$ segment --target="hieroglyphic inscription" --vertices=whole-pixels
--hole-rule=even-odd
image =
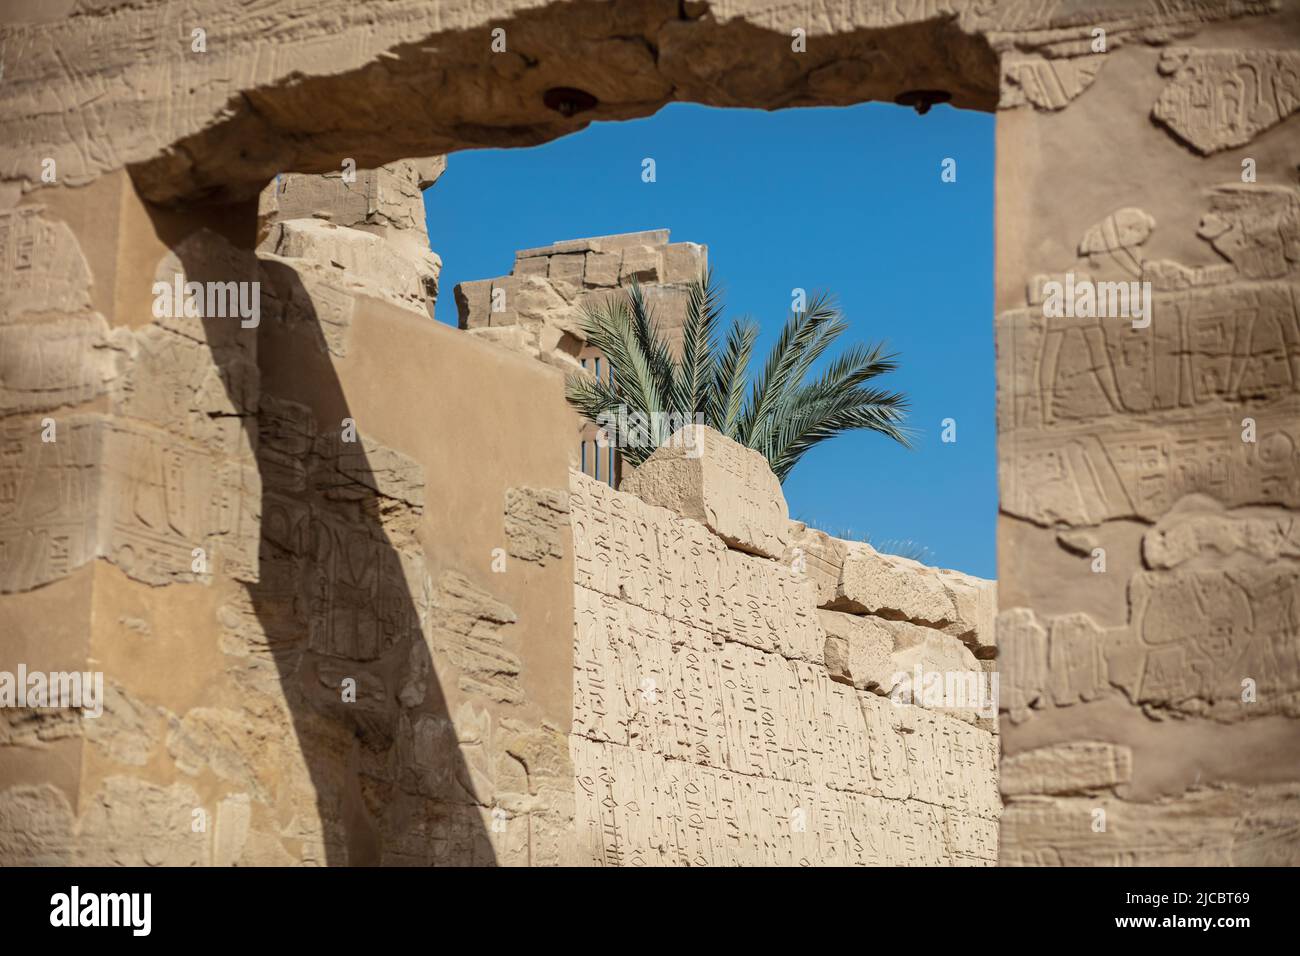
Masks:
[[[1220,286],[1155,296],[1152,326],[1138,329],[1122,319],[1046,317],[1037,309],[1015,310],[998,317],[999,336],[1015,353],[1007,357],[1006,399],[1000,411],[1003,429],[1058,427],[1132,415],[1210,410],[1249,400],[1255,407],[1271,405],[1300,392],[1295,369],[1300,368],[1300,318],[1296,285],[1280,283]]]
[[[788,510],[777,479],[760,453],[730,440],[702,424],[683,427],[622,481],[621,488],[649,502],[702,522],[732,548],[772,558],[781,558],[789,539]]]
[[[17,209],[0,211],[0,322],[8,321],[26,313],[81,313],[89,308],[90,271],[74,235],[65,223],[44,219],[41,206],[29,206]]]
[[[1300,628],[1300,569],[1285,565],[1139,572],[1129,581],[1130,619],[1126,626],[1101,628],[1083,613],[1038,620],[1028,609],[1012,609],[1000,617],[1003,708],[1018,722],[1035,709],[1085,702],[1121,691],[1129,701],[1227,721],[1300,713],[1300,647],[1294,639]]]
[[[1281,50],[1213,50],[1178,48],[1166,51],[1160,60],[1160,72],[1173,77],[1154,105],[1153,116],[1203,155],[1249,143],[1259,133],[1279,123],[1300,107],[1300,53]]]
[[[1294,783],[1249,788],[1237,787],[1204,788],[1192,791],[1179,800],[1159,803],[1136,803],[1109,797],[1054,797],[1011,802],[1004,812],[1000,865],[1131,866],[1293,866],[1300,862],[1300,819],[1296,811],[1300,790]],[[1105,812],[1106,828],[1100,831],[1093,825],[1098,809]]]
[[[80,416],[63,421],[61,441],[43,442],[39,428],[26,423],[6,425],[0,432],[0,592],[25,591],[63,577],[96,555],[98,545],[96,510],[103,475],[98,466],[102,453],[104,423],[99,416]]]
[[[580,858],[605,865],[862,864],[991,863],[997,831],[996,744],[992,734],[949,717],[895,703],[833,679],[809,640],[825,641],[815,614],[816,589],[777,563],[728,550],[701,525],[573,472],[570,499],[576,576],[575,605],[574,712],[571,746],[577,781]]]

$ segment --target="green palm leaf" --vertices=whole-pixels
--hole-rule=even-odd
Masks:
[[[566,398],[586,419],[606,425],[627,463],[637,466],[670,436],[669,415],[682,421],[702,421],[726,436],[761,452],[782,481],[810,448],[845,431],[868,429],[909,447],[911,435],[905,424],[908,404],[905,395],[867,386],[872,379],[897,370],[896,356],[885,354],[882,345],[847,347],[813,378],[813,368],[848,326],[830,296],[816,295],[803,312],[791,314],[758,375],[750,382],[748,373],[759,328],[750,320],[732,322],[720,347],[716,340],[722,312],[721,295],[709,274],[690,285],[681,334],[680,353],[675,356],[639,284],[584,311],[581,321],[588,343],[603,352],[611,372],[607,382],[585,374],[571,375],[566,383]],[[621,415],[626,420],[639,418],[647,427],[644,437],[608,426]]]

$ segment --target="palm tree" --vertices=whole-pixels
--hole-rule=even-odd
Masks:
[[[751,320],[733,322],[720,349],[714,338],[723,308],[711,275],[691,284],[679,359],[673,355],[638,284],[621,297],[610,297],[598,307],[585,306],[581,322],[590,344],[602,352],[611,368],[608,382],[580,373],[568,377],[565,397],[584,417],[605,428],[629,465],[639,465],[682,424],[701,420],[727,437],[762,453],[781,482],[811,446],[853,428],[873,430],[910,447],[909,433],[903,424],[908,400],[901,394],[864,386],[867,381],[898,368],[892,355],[882,354],[882,346],[852,346],[835,358],[819,376],[807,381],[811,367],[848,325],[831,299],[823,294],[790,316],[759,375],[750,384],[748,370],[758,329]],[[639,418],[649,440],[629,442],[616,423]]]

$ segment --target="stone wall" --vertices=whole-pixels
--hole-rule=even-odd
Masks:
[[[377,169],[406,157],[545,142],[598,121],[649,115],[671,100],[768,109],[892,99],[913,89],[948,91],[955,106],[997,111],[996,265],[1001,511],[999,526],[1004,789],[1000,860],[1034,864],[1298,862],[1300,841],[1295,515],[1297,504],[1295,226],[1300,10],[1283,0],[1137,0],[1101,5],[956,0],[804,5],[770,0],[623,4],[398,0],[271,0],[253,9],[220,1],[101,2],[0,8],[0,430],[0,642],[6,662],[117,674],[100,738],[77,721],[7,710],[0,751],[0,849],[5,859],[100,861],[466,859],[546,859],[549,851],[484,822],[493,800],[539,821],[569,767],[560,747],[545,781],[520,780],[513,744],[481,728],[569,726],[571,577],[541,533],[563,497],[573,419],[542,412],[561,387],[556,374],[427,323],[432,261],[409,257],[379,288],[352,280],[375,267],[373,240],[404,218],[352,202],[327,222],[285,205],[287,228],[260,234],[255,199],[278,174]],[[384,668],[427,631],[405,626],[380,668],[387,696],[366,731],[293,700],[317,692],[270,639],[281,611],[334,621],[363,648],[375,629],[358,596],[417,591],[421,560],[433,582],[457,572],[516,616],[476,596],[485,613],[444,629],[443,662],[476,716],[456,719],[463,701],[398,703],[409,667]],[[221,323],[153,319],[152,282],[174,275],[267,283],[266,333],[250,336]],[[1043,278],[1066,273],[1153,283],[1152,325],[1045,317]],[[487,758],[499,781],[452,809],[393,768],[420,766],[401,741],[414,712],[433,751],[468,766]],[[282,497],[391,554],[369,580],[281,533]],[[480,619],[523,661],[524,702],[475,681]],[[872,607],[813,534],[803,556],[844,614]],[[261,581],[282,590],[257,628],[229,627]],[[426,395],[430,367],[466,398],[453,424]],[[357,421],[365,466],[333,441],[343,417]],[[197,807],[224,824],[197,838],[183,824]],[[496,547],[521,558],[497,578],[484,567]],[[266,566],[313,582],[300,598]],[[384,620],[421,620],[412,596]],[[846,667],[872,659],[845,637]],[[511,401],[509,427],[481,416]],[[235,681],[248,678],[268,692],[246,697]],[[49,417],[60,439],[39,440]],[[491,52],[498,25],[509,50]]]
[[[999,559],[1004,726],[1002,861],[1009,864],[1296,864],[1300,857],[1300,577],[1294,530],[1300,498],[1300,311],[1296,303],[1300,240],[1300,127],[1291,115],[1300,105],[1300,28],[1294,3],[1281,16],[1210,25],[1163,47],[1134,43],[1097,55],[1015,69],[1026,101],[1011,96],[998,121],[998,344],[1000,479]],[[1069,273],[1075,284],[1149,283],[1151,306],[1146,316],[1047,316],[1045,292]]]
[[[575,573],[574,716],[570,746],[576,777],[578,862],[611,865],[990,865],[996,861],[998,818],[996,709],[943,712],[890,700],[920,665],[927,672],[985,674],[972,650],[988,658],[995,599],[991,583],[892,557],[789,523],[780,487],[761,457],[709,431],[694,459],[662,449],[625,479],[623,492],[572,472],[570,501]],[[816,551],[816,562],[801,560],[800,540]]]
[[[598,309],[637,286],[661,332],[671,349],[679,349],[691,283],[708,275],[707,246],[689,242],[669,243],[669,230],[663,229],[563,241],[549,246],[517,251],[510,276],[459,283],[455,290],[459,327],[478,337],[553,365],[568,373],[583,371],[608,381],[610,370],[599,351],[587,343],[581,320],[585,309]],[[596,426],[574,414],[571,464],[585,473],[616,486],[623,469],[622,456],[599,440]]]
[[[685,317],[688,286],[707,274],[707,247],[691,242],[670,243],[667,229],[562,241],[549,246],[517,251],[510,275],[461,283],[455,289],[459,328],[574,371],[583,366],[585,341],[580,321],[584,308],[596,308],[612,297],[624,294],[633,284],[638,285],[670,343],[677,344]]]
[[[99,227],[82,246],[57,207],[4,213],[10,239],[27,244],[38,274],[18,269],[5,300],[3,507],[0,511],[2,669],[102,671],[105,712],[0,708],[0,863],[167,864],[555,864],[567,859],[573,800],[566,736],[570,715],[570,568],[564,552],[536,546],[562,527],[568,456],[563,446],[528,441],[528,435],[561,433],[567,421],[558,373],[431,321],[438,262],[429,252],[415,165],[358,173],[361,183],[411,185],[358,207],[352,184],[335,177],[282,176],[256,210],[247,203],[238,224],[166,213],[142,204],[124,175],[85,191],[80,217],[100,212]],[[260,283],[260,323],[213,315],[150,318],[151,283],[239,278]],[[43,419],[56,430],[42,442]]]

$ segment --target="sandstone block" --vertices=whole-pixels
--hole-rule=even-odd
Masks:
[[[620,274],[620,282],[629,283],[634,280],[641,283],[655,283],[661,281],[661,257],[659,249],[649,246],[634,246],[624,249]]]
[[[829,607],[835,600],[847,547],[847,543],[824,532],[808,526],[802,522],[790,522],[790,543],[780,560],[796,573],[806,574],[816,589],[818,607]]]
[[[433,253],[427,252],[417,256],[404,254],[379,236],[354,228],[340,227],[319,219],[297,219],[276,223],[262,252],[289,259],[302,259],[335,274],[340,285],[431,314],[442,262]]]
[[[824,552],[836,557],[842,545],[843,553],[840,575],[833,597],[822,606],[835,610],[872,614],[896,620],[912,621],[944,632],[982,650],[980,656],[990,656],[995,645],[996,583],[950,570],[933,568],[910,559],[879,552],[864,542],[819,543],[805,535],[805,542],[811,540]]]
[[[629,233],[617,234],[595,237],[589,240],[591,249],[599,252],[619,251],[635,246],[663,246],[669,243],[670,232],[666,228]]]
[[[845,555],[832,609],[856,613],[869,613],[902,620],[915,621],[933,627],[941,627],[957,619],[955,602],[933,569],[912,560],[879,552],[864,542],[846,542]]]
[[[585,274],[585,282],[588,286],[611,287],[618,285],[621,256],[616,252],[591,252],[586,255]]]
[[[670,283],[689,283],[701,278],[707,270],[707,247],[701,244],[686,242],[668,244],[664,247],[662,255],[663,266],[662,281]]]
[[[543,256],[531,256],[529,257],[517,257],[512,271],[512,275],[526,275],[547,276],[549,271],[549,257]]]
[[[892,635],[893,643],[891,660],[895,674],[906,674],[902,684],[910,683],[918,667],[923,674],[938,673],[984,673],[983,668],[961,641],[934,629],[914,625],[908,622],[880,620],[881,627]]]
[[[979,578],[949,569],[936,569],[937,575],[951,597],[958,617],[943,630],[968,644],[977,658],[982,659],[992,658],[996,652],[997,581]]]
[[[490,326],[491,291],[493,280],[485,279],[463,282],[456,285],[454,291],[458,314],[458,327],[462,329],[484,328]]]
[[[891,677],[896,670],[891,658],[894,648],[894,638],[884,622],[868,616],[852,615],[833,611],[819,610],[818,618],[826,634],[825,654],[827,669],[832,679],[849,684],[860,690],[871,690],[884,693],[890,689]]]
[[[446,169],[446,157],[436,156],[414,160],[400,160],[371,170],[358,170],[351,181],[344,179],[341,171],[321,175],[290,173],[281,173],[259,196],[260,232],[265,236],[273,223],[297,219],[314,219],[370,233],[395,244],[407,255],[418,255],[429,248],[422,191],[436,181]]]
[[[1003,795],[1043,795],[1076,794],[1084,791],[1106,789],[1128,781],[1132,773],[1132,755],[1130,747],[1099,741],[1075,741],[1042,747],[1002,758],[1000,784]]]
[[[693,425],[683,428],[624,479],[620,490],[631,492],[650,504],[663,507],[704,524],[732,548],[766,557],[780,558],[787,548],[789,529],[788,510],[779,482],[760,453],[733,442],[707,426]]]
[[[506,289],[505,302],[506,311],[516,311],[521,319],[538,319],[549,322],[559,321],[563,324],[571,324],[573,320],[572,311],[566,300],[556,289],[555,283],[539,276],[525,275],[517,277],[505,277],[494,281],[493,288],[501,287]]]
[[[553,255],[549,258],[548,277],[558,283],[567,283],[574,286],[578,286],[582,284],[586,255],[580,253]]]

